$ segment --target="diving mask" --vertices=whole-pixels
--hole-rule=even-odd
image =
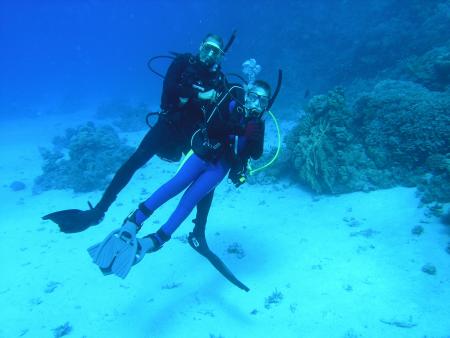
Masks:
[[[246,94],[245,101],[245,107],[250,110],[255,109],[253,110],[258,110],[261,112],[265,110],[269,105],[270,98],[268,96],[259,94],[259,93],[252,91],[251,91]]]
[[[212,64],[217,63],[221,60],[220,59],[224,54],[223,50],[220,47],[220,46],[213,41],[205,41],[201,46],[200,48],[199,57],[201,61],[207,64]]]

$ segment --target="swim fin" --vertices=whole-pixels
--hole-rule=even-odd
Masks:
[[[89,203],[91,209],[87,210],[71,209],[63,210],[51,213],[46,215],[41,218],[47,220],[51,220],[59,226],[61,232],[68,233],[74,233],[81,232],[87,229],[91,226],[100,223],[104,216],[104,212],[100,211],[96,208],[92,208],[91,204]]]
[[[135,264],[136,257],[138,246],[138,242],[136,238],[137,226],[136,224],[127,219],[122,227],[110,233],[103,242],[91,246],[88,250],[95,264],[99,266],[104,275],[114,274],[121,278],[125,278],[129,272],[133,264]]]
[[[192,231],[188,237],[188,241],[191,247],[196,251],[209,260],[212,265],[227,279],[232,283],[241,289],[247,292],[250,290],[247,286],[237,279],[235,276],[222,261],[221,259],[210,250],[207,244],[206,239],[204,235],[196,236]]]
[[[141,238],[137,238],[137,248],[135,258],[131,265],[133,266],[142,261],[144,257],[147,253],[154,252],[160,249],[162,246],[156,239],[153,233],[149,235]],[[102,248],[103,242],[94,245],[89,248],[88,249],[89,254],[93,260],[96,260],[100,249]],[[100,269],[105,276],[113,273],[110,268],[104,268],[100,267]],[[118,232],[116,230],[114,233]]]
[[[87,250],[93,261],[95,264],[95,262],[100,251],[103,247],[104,243],[106,239],[104,241],[96,244],[88,248]],[[111,269],[107,268],[108,269],[104,269],[99,266],[100,269],[105,276],[108,275],[112,274]],[[113,233],[116,234],[117,233],[117,229],[112,232],[107,238],[113,234]]]

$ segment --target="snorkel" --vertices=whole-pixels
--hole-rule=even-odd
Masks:
[[[281,134],[278,122],[274,114],[270,110],[276,99],[278,95],[281,88],[282,80],[282,70],[279,68],[278,73],[277,85],[273,94],[270,98],[268,102],[267,106],[262,112],[258,112],[254,109],[253,112],[258,114],[258,118],[261,118],[266,111],[272,119],[275,125],[277,133],[277,149],[274,155],[271,160],[262,166],[255,169],[252,169],[249,161],[248,167],[249,171],[248,172],[250,176],[268,167],[274,163],[278,157],[281,147]],[[243,68],[242,72],[247,75],[248,79],[246,90],[246,101],[248,101],[248,96],[255,81],[257,75],[261,70],[261,66],[257,64],[255,59],[249,59],[242,64]],[[250,108],[248,112],[246,110],[246,114],[252,114],[252,109]]]

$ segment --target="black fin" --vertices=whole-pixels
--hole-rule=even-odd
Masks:
[[[87,218],[86,212],[78,209],[69,209],[55,212],[46,215],[41,218],[44,220],[50,220],[57,224],[62,232],[67,233],[74,233],[81,232],[93,225],[92,221]]]
[[[241,289],[247,292],[250,290],[247,286],[238,280],[235,276],[221,260],[221,259],[210,250],[206,243],[206,241],[204,238],[199,240],[195,235],[191,232],[188,237],[188,241],[191,247],[203,256],[208,259],[213,266],[227,279],[232,283]]]

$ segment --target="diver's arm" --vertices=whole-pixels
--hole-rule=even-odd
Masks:
[[[192,85],[192,80],[185,76],[183,74],[188,66],[190,55],[188,54],[182,54],[184,55],[177,56],[171,64],[168,69],[163,83],[162,106],[163,109],[167,109],[169,105],[173,104],[184,103],[196,95],[196,91]],[[176,97],[179,102],[173,102]]]

